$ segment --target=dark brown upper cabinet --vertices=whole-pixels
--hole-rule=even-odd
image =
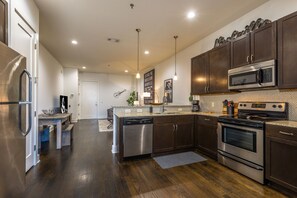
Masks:
[[[231,42],[231,67],[234,68],[242,66],[249,64],[250,49],[250,36],[247,34],[236,39]]]
[[[280,88],[297,88],[297,51],[297,12],[294,13],[282,18],[277,21],[278,25],[278,81],[279,79],[278,86]]]
[[[8,45],[8,5],[6,1],[4,0],[0,0],[0,41]]]
[[[223,93],[228,92],[228,71],[230,68],[230,43],[225,43],[227,44],[222,45],[196,57],[192,58],[191,89],[191,94],[195,95],[215,93]]]
[[[205,89],[207,89],[209,82],[209,74],[208,57],[208,53],[204,53],[191,59],[191,94],[194,95],[204,94],[208,91]]]
[[[231,67],[234,68],[244,66],[249,64],[254,63],[265,61],[273,59],[276,59],[276,22],[273,22],[262,27],[250,33],[240,37],[232,41],[231,42]]]
[[[224,45],[216,48],[215,48],[209,52],[209,86],[207,90],[210,93],[221,93],[228,92],[228,71],[230,68],[230,42],[229,42]]]

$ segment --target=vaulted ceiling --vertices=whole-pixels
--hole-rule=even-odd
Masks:
[[[269,0],[63,0],[59,1],[51,0],[35,0],[36,3],[40,10],[40,41],[64,67],[75,67],[82,70],[82,65],[86,67],[85,71],[91,72],[114,73],[122,73],[127,70],[131,73],[135,73],[137,65],[137,35],[136,28],[140,28],[140,69],[152,66],[166,59],[174,54],[174,35],[178,35],[177,46],[177,50],[179,51],[187,47],[220,28]],[[190,10],[196,12],[196,17],[188,20],[187,15]],[[110,42],[107,38],[114,38],[119,39],[119,42]],[[76,45],[71,44],[71,40],[77,40],[78,44]],[[142,52],[149,50],[150,54],[146,55]],[[134,5],[133,10],[130,5],[132,2]]]

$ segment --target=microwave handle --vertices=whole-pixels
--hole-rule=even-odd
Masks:
[[[260,86],[262,84],[263,80],[263,70],[261,69],[260,68],[257,72],[257,82]]]

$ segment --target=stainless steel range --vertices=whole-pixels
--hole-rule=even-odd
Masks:
[[[263,184],[264,184],[264,145],[265,121],[282,120],[288,119],[288,103],[272,102],[240,102],[238,106],[238,115],[234,116],[220,116],[218,120],[218,159],[219,163],[225,165],[234,170]]]

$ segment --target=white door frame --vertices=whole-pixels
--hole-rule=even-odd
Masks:
[[[97,85],[97,104],[96,109],[97,107],[96,112],[96,118],[98,118],[99,104],[99,82],[94,80],[83,80],[79,82],[79,119],[83,119],[82,116],[82,90],[83,92],[82,88],[82,84],[85,82],[89,82],[96,83]]]

